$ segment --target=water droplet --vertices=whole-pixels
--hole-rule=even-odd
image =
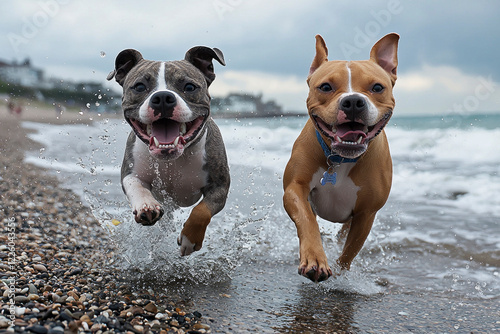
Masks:
[[[106,55],[107,54],[103,51],[102,52],[101,50],[100,55],[103,59]]]
[[[98,103],[97,101],[95,104],[96,107],[99,107],[100,105],[99,101]]]
[[[87,103],[86,106],[89,110],[91,106],[90,103]]]
[[[98,99],[102,99],[102,95],[100,94],[96,97],[98,97]]]

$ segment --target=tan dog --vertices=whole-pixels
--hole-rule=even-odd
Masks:
[[[327,46],[321,36],[316,35],[316,52],[307,81],[310,90],[307,100],[309,118],[304,128],[294,144],[291,156],[284,173],[284,207],[296,226],[300,244],[300,258],[299,273],[316,282],[324,280],[332,275],[323,247],[316,215],[328,221],[345,223],[338,236],[347,237],[342,253],[336,261],[340,269],[349,269],[352,261],[361,249],[371,229],[376,213],[385,203],[389,195],[392,179],[392,162],[384,129],[392,114],[395,104],[392,92],[397,76],[397,49],[399,36],[393,33],[385,36],[374,45],[370,53],[370,59],[365,61],[327,61]]]

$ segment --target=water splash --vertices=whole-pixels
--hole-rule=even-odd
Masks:
[[[152,226],[143,226],[135,222],[129,205],[125,201],[119,202],[103,201],[100,195],[87,190],[85,196],[86,200],[90,205],[92,212],[107,233],[107,237],[113,246],[115,257],[113,265],[117,269],[125,272],[137,279],[157,280],[166,283],[180,281],[187,281],[197,284],[210,284],[230,279],[233,272],[243,261],[243,255],[249,248],[248,243],[252,235],[244,229],[253,223],[248,219],[241,224],[242,215],[232,212],[215,216],[207,231],[206,237],[202,249],[189,256],[181,257],[177,243],[177,238],[181,231],[184,222],[189,215],[190,209],[179,208],[165,213],[161,220]],[[175,207],[172,202],[167,201],[162,204],[164,208]],[[118,220],[121,224],[114,224],[112,220]]]

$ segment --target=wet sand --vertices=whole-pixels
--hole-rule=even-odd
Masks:
[[[440,292],[430,292],[426,294],[417,294],[399,291],[390,285],[385,287],[382,293],[367,296],[356,293],[324,289],[296,275],[296,265],[264,266],[255,264],[253,268],[247,265],[234,276],[229,286],[216,288],[212,287],[203,293],[204,297],[193,295],[193,302],[197,307],[207,310],[207,315],[217,320],[213,327],[227,333],[255,332],[260,333],[442,333],[498,333],[500,329],[500,312],[498,300],[484,300],[452,299]]]

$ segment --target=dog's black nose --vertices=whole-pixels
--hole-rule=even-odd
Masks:
[[[352,121],[355,121],[355,119],[360,117],[362,113],[367,110],[367,105],[365,100],[363,97],[356,95],[351,95],[343,98],[340,102],[340,109],[345,113],[347,118]]]
[[[177,100],[175,96],[172,92],[165,91],[161,91],[153,94],[150,99],[149,106],[153,109],[155,114],[162,114],[163,117],[168,117],[172,115],[172,112],[177,103]]]

